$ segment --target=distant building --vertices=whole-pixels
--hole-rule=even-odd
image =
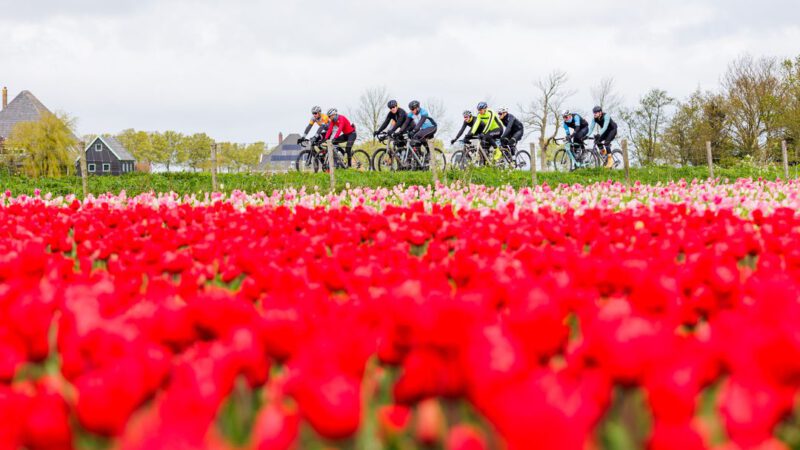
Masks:
[[[283,139],[280,144],[261,156],[259,164],[259,171],[263,172],[272,171],[284,171],[293,170],[296,159],[302,149],[298,142],[301,137],[299,134],[290,134]]]
[[[86,158],[88,173],[91,175],[119,175],[136,171],[136,160],[116,138],[109,136],[98,136],[88,145],[84,151]],[[75,162],[76,172],[80,177],[81,174],[80,155]]]
[[[4,87],[2,91],[2,110],[0,110],[0,146],[10,135],[13,129],[17,124],[25,122],[37,122],[46,114],[52,114],[49,109],[42,104],[30,91],[25,90],[21,92],[9,103],[8,100],[8,90]],[[73,136],[77,142],[81,140]]]

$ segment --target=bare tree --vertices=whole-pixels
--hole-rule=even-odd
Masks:
[[[602,107],[604,111],[615,115],[621,108],[623,104],[623,99],[616,90],[616,83],[614,77],[606,77],[601,80],[597,86],[591,88],[592,97],[596,105]]]
[[[545,169],[547,157],[546,151],[548,146],[555,138],[559,130],[560,112],[566,99],[574,95],[575,91],[566,89],[568,78],[566,73],[556,69],[547,76],[536,81],[534,85],[537,91],[537,97],[527,106],[520,106],[523,121],[528,127],[528,133],[538,133],[539,139],[543,146],[540,151],[541,167]],[[548,134],[548,123],[553,123],[553,132]]]
[[[377,86],[366,89],[360,97],[359,104],[354,113],[354,120],[359,128],[367,132],[362,138],[372,139],[372,135],[379,127],[382,123],[385,117],[387,104],[390,99],[386,86]]]
[[[567,90],[566,85],[569,79],[565,72],[557,70],[550,73],[547,77],[537,80],[534,84],[537,91],[537,97],[527,106],[519,106],[523,113],[523,120],[529,128],[529,133],[538,133],[540,140],[545,141],[546,145],[555,138],[558,132],[559,112],[566,100],[575,94],[575,90]],[[548,134],[548,126],[551,122],[554,126],[552,133]]]
[[[778,61],[774,58],[761,58],[756,60],[747,54],[731,63],[722,81],[722,86],[728,100],[728,124],[734,145],[742,155],[751,155],[766,159],[769,146],[778,130],[783,86],[781,82]]]
[[[441,98],[431,97],[426,100],[422,105],[429,113],[432,118],[437,122],[438,128],[438,133],[436,134],[443,135],[449,133],[452,127],[452,121],[447,118],[447,109],[444,102]]]

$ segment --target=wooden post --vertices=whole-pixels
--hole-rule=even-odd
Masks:
[[[80,163],[82,183],[83,196],[85,200],[89,196],[88,175],[88,165],[86,155],[87,155],[85,142],[81,142],[80,144],[82,154],[80,156]]]
[[[538,184],[537,176],[536,161],[536,145],[533,143],[531,143],[530,146],[531,159],[530,160],[531,167],[532,185],[535,188]]]
[[[784,181],[787,181],[789,178],[788,152],[788,149],[786,140],[782,140],[782,153],[784,173]]]
[[[335,187],[336,183],[335,178],[335,151],[336,149],[333,143],[332,139],[327,142],[328,146],[329,173],[330,177],[330,192],[333,193],[335,192]]]
[[[436,166],[436,162],[438,161],[438,157],[434,151],[433,139],[428,139],[428,147],[430,162],[430,167],[432,174],[434,186],[433,187],[435,191],[437,185],[439,181],[438,176],[438,169]]]
[[[709,170],[709,176],[711,179],[715,179],[714,172],[713,160],[712,149],[712,145],[710,141],[706,141],[706,146],[707,158]]]
[[[628,144],[627,140],[622,140],[622,152],[624,168],[626,184],[630,185],[629,161]]]
[[[544,137],[540,137],[539,144],[540,147],[541,171],[544,172],[547,170],[546,159],[546,152],[545,141]],[[532,158],[532,163],[533,165],[534,161]]]
[[[211,168],[212,188],[212,192],[218,192],[217,173],[217,150],[218,144],[214,142],[211,146]]]

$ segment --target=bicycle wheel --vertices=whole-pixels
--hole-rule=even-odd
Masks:
[[[515,164],[515,170],[530,170],[530,165],[532,162],[530,153],[524,150],[518,150],[514,156]]]
[[[581,162],[583,167],[588,168],[598,168],[602,166],[602,163],[600,155],[594,151],[586,150],[583,153]]]
[[[471,165],[471,159],[469,155],[465,152],[463,150],[459,150],[454,153],[451,158],[451,163],[453,167],[459,170],[464,170]]]
[[[370,171],[372,167],[371,164],[371,159],[369,155],[366,151],[362,150],[357,150],[352,153],[352,156],[350,164],[350,168],[354,170],[363,172]]]
[[[614,150],[611,152],[611,156],[613,159],[613,165],[612,169],[619,170],[623,169],[624,167],[624,160],[623,155],[621,150]]]
[[[434,149],[434,153],[433,162],[435,166],[436,171],[440,173],[446,170],[446,157],[441,149]],[[431,170],[430,165],[428,160],[426,158],[425,163],[425,170]]]
[[[320,171],[319,163],[314,152],[308,149],[307,149],[300,152],[295,162],[295,167],[298,172],[311,173]]]
[[[570,172],[574,170],[574,165],[572,159],[568,154],[563,148],[556,151],[553,162],[554,164],[555,171],[560,172]]]
[[[382,149],[375,153],[374,163],[375,165],[375,170],[380,171],[397,171],[399,167],[397,158],[392,156],[389,152],[384,149]]]

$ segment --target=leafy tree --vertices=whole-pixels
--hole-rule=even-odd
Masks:
[[[180,133],[173,131],[167,131],[163,133],[152,133],[150,137],[153,148],[152,162],[164,165],[168,173],[171,166],[180,162],[182,158],[179,156],[182,150],[182,143],[184,136]]]
[[[140,161],[151,162],[158,157],[155,152],[151,136],[149,133],[142,131],[136,131],[133,129],[126,129],[118,134],[116,137],[135,158]]]
[[[674,100],[667,92],[659,89],[653,89],[640,99],[637,109],[623,111],[621,116],[627,127],[628,135],[634,147],[635,154],[640,164],[647,165],[656,163],[659,158],[663,156],[661,152],[661,140],[664,129],[669,121],[667,107],[673,104]]]
[[[208,167],[211,154],[211,147],[216,142],[205,133],[196,133],[183,139],[180,146],[183,155],[185,155],[185,162],[194,172],[204,167]]]
[[[74,169],[73,162],[80,153],[79,144],[74,134],[74,120],[64,114],[57,115],[46,112],[37,122],[22,122],[15,125],[4,145],[13,153],[23,153],[22,166],[23,172],[29,176],[37,178],[42,177],[59,177],[64,174],[71,174]]]
[[[698,90],[690,96],[687,100],[676,105],[676,111],[664,133],[664,149],[666,158],[684,165],[707,165],[706,142],[711,142],[714,153],[715,159],[724,159],[730,157],[731,149],[729,136],[724,126],[726,121],[725,100],[722,96],[710,93],[704,93]]]

